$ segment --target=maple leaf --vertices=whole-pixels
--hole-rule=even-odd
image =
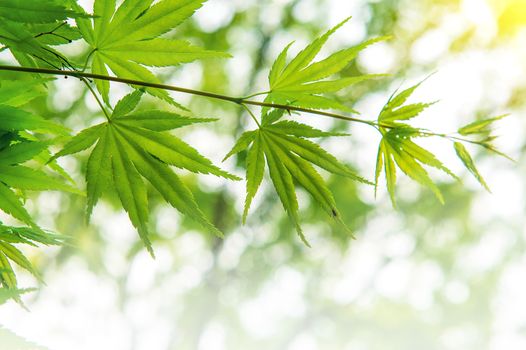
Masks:
[[[153,110],[133,113],[139,102],[142,92],[138,90],[126,96],[117,104],[112,115],[108,121],[84,130],[74,137],[54,158],[80,152],[96,144],[88,160],[86,177],[87,183],[87,212],[89,217],[98,200],[106,190],[115,189],[123,206],[146,246],[153,256],[147,225],[149,216],[146,180],[161,194],[166,201],[185,215],[193,219],[218,236],[222,237],[222,233],[206,219],[188,188],[170,166],[186,169],[194,173],[210,174],[234,180],[240,179],[218,168],[196,150],[180,139],[166,132],[186,125],[212,121],[208,119],[187,118],[177,114]]]
[[[284,110],[274,110],[262,116],[261,128],[243,133],[225,159],[235,154],[248,149],[246,164],[246,189],[247,193],[243,217],[245,223],[249,209],[263,179],[266,165],[268,167],[270,176],[274,187],[283,205],[302,240],[309,245],[301,227],[298,211],[298,203],[295,190],[295,183],[303,187],[324,210],[331,217],[344,226],[332,194],[325,182],[314,166],[321,168],[333,174],[344,176],[363,183],[372,184],[358,175],[353,170],[340,162],[333,156],[308,138],[314,138],[334,136],[347,136],[347,134],[327,132],[314,128],[308,125],[289,120],[279,121],[283,114]]]
[[[116,9],[116,0],[95,0],[93,9],[94,15],[93,20],[77,18],[77,24],[84,38],[91,48],[91,71],[97,74],[108,75],[108,68],[119,77],[156,83],[161,82],[147,67],[157,67],[174,66],[200,59],[230,57],[226,53],[205,50],[186,41],[163,38],[159,37],[172,30],[189,17],[202,6],[205,0],[163,0],[151,5],[154,0],[126,0]],[[147,87],[147,92],[172,104],[184,109],[172,99],[166,91]],[[96,85],[104,100],[109,106],[109,81],[97,80]],[[83,9],[77,5],[76,9]]]

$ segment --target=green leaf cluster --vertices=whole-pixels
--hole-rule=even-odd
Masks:
[[[407,122],[418,116],[434,103],[423,103],[405,104],[421,84],[417,84],[399,93],[395,93],[389,100],[382,110],[378,118],[378,129],[382,136],[378,151],[375,178],[375,184],[377,189],[380,175],[384,171],[388,190],[392,203],[396,207],[395,188],[397,177],[397,168],[418,183],[431,189],[440,202],[444,204],[444,198],[437,185],[429,175],[426,166],[440,170],[454,179],[459,180],[457,176],[438,159],[434,154],[415,143],[414,139],[419,138],[437,136],[453,141],[455,152],[467,169],[472,173],[482,186],[489,191],[489,187],[477,169],[473,160],[463,143],[476,144],[503,155],[490,144],[496,138],[489,134],[491,124],[503,118],[504,116],[474,122],[458,130],[458,136],[431,133],[425,130],[411,126]],[[473,135],[482,136],[482,140],[476,140],[465,138]]]
[[[492,134],[492,128],[494,123],[501,120],[508,115],[502,115],[495,117],[476,121],[463,127],[458,130],[459,135],[478,138],[473,143],[482,147],[492,152],[511,160],[511,158],[497,149],[493,143],[498,138]],[[478,170],[472,157],[464,145],[459,142],[454,142],[454,148],[457,155],[466,168],[489,193],[490,188]]]

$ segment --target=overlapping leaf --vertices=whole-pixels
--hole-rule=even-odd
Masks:
[[[347,22],[350,18],[342,22],[309,45],[287,64],[288,52],[292,44],[288,45],[277,58],[269,74],[270,93],[267,98],[267,102],[272,102],[308,108],[325,109],[335,109],[355,113],[355,111],[333,99],[322,96],[323,94],[337,92],[354,84],[378,76],[374,75],[365,75],[353,77],[340,78],[333,80],[323,80],[339,73],[364,49],[370,45],[387,38],[378,38],[372,39],[353,47],[342,50],[331,55],[327,58],[317,62],[312,62],[318,54],[331,35]]]
[[[26,66],[50,66],[55,68],[66,67],[70,68],[74,66],[61,54],[49,46],[64,44],[80,38],[79,31],[64,21],[69,18],[90,17],[84,13],[72,10],[68,1],[48,0],[36,0],[32,1],[18,0],[0,0],[0,20],[2,24],[0,28],[0,42],[6,46],[21,65]]]
[[[284,112],[275,110],[263,116],[261,128],[247,132],[242,135],[227,156],[227,158],[235,154],[248,149],[248,153],[246,165],[247,170],[246,177],[247,182],[246,189],[247,193],[243,218],[245,220],[252,202],[264,177],[265,166],[268,166],[271,179],[275,189],[286,211],[303,241],[308,244],[301,228],[298,210],[298,203],[295,188],[295,183],[304,188],[324,210],[330,216],[343,225],[333,196],[327,185],[314,166],[324,169],[331,173],[343,176],[365,183],[370,183],[359,176],[349,168],[308,138],[313,138],[346,135],[339,133],[324,132],[310,126],[292,121],[278,121]]]
[[[16,191],[34,190],[38,191],[47,190],[58,190],[76,192],[76,190],[59,179],[48,174],[41,170],[34,169],[21,164],[36,158],[46,151],[49,143],[30,139],[30,134],[23,134],[29,131],[33,131],[63,134],[67,133],[67,129],[54,123],[14,107],[0,104],[0,210],[29,225],[36,227],[36,225],[24,207]],[[11,95],[4,93],[4,89],[0,88],[0,98]]]
[[[50,47],[42,44],[35,38],[35,34],[31,32],[27,26],[23,24],[7,20],[0,18],[2,20],[2,24],[0,27],[0,43],[4,44],[11,52],[17,61],[23,66],[27,66],[34,67],[44,65],[55,67],[61,67],[65,62],[61,59],[61,55]]]
[[[170,166],[185,169],[195,173],[210,174],[236,180],[238,178],[218,168],[189,145],[165,131],[191,124],[210,121],[210,119],[187,118],[176,114],[158,111],[133,112],[139,102],[141,91],[137,91],[122,99],[117,105],[109,121],[84,130],[72,139],[56,157],[77,153],[96,144],[89,158],[87,166],[87,211],[89,216],[104,191],[115,189],[123,206],[148,249],[152,252],[147,229],[149,213],[145,179],[159,192],[168,203],[185,215],[200,223],[204,227],[219,236],[223,234],[207,220],[195,201],[193,195]]]
[[[23,79],[21,78],[16,80],[0,79],[0,105],[7,105],[15,107],[21,106],[40,96],[45,96],[46,91],[42,84],[50,81],[53,79]]]
[[[205,50],[193,45],[186,41],[160,38],[160,36],[170,31],[192,15],[207,0],[163,0],[152,5],[153,0],[126,0],[116,9],[116,0],[94,0],[94,20],[77,19],[77,23],[84,38],[93,50],[91,66],[93,73],[108,75],[108,68],[116,75],[120,77],[145,81],[153,83],[160,82],[158,78],[144,66],[153,67],[172,66],[193,61],[199,59],[219,57],[228,57],[226,54]],[[166,91],[147,88],[147,92],[171,103],[176,104]],[[108,103],[109,83],[105,81],[96,81],[97,87],[106,102]]]
[[[64,21],[70,18],[81,17],[85,17],[86,15],[80,12],[71,11],[66,1],[54,0],[33,0],[29,1],[25,0],[0,0],[0,17],[16,22],[40,24],[50,23],[54,23],[58,21]]]

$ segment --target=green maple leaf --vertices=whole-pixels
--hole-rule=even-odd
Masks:
[[[278,121],[283,114],[282,110],[275,110],[263,115],[260,129],[243,133],[228,155],[227,158],[248,148],[246,168],[247,192],[243,217],[244,222],[253,199],[257,192],[264,176],[265,167],[268,166],[270,176],[275,189],[286,211],[303,241],[308,244],[301,227],[298,211],[298,204],[295,188],[295,183],[303,187],[324,210],[331,217],[344,226],[332,194],[325,182],[314,166],[321,168],[333,174],[347,177],[357,181],[370,184],[367,180],[362,178],[349,168],[308,138],[315,138],[333,136],[343,136],[347,134],[325,132],[304,124],[293,121]]]
[[[287,56],[292,43],[287,46],[278,57],[273,65],[269,75],[270,92],[265,101],[307,108],[324,109],[335,109],[353,113],[357,112],[333,99],[322,96],[327,93],[334,93],[362,81],[373,78],[379,77],[382,75],[364,75],[352,77],[339,78],[334,80],[323,80],[329,77],[339,73],[346,68],[351,61],[355,59],[360,52],[370,45],[387,38],[385,37],[372,39],[353,47],[341,50],[320,61],[312,63],[331,35],[351,19],[348,18],[311,43],[287,64]]]
[[[404,105],[414,92],[421,85],[419,84],[392,96],[381,112],[378,118],[379,128],[383,136],[378,149],[375,176],[375,191],[376,191],[381,172],[385,170],[387,187],[392,203],[396,207],[395,190],[397,175],[397,167],[410,178],[424,186],[429,187],[442,204],[444,199],[438,187],[432,180],[424,166],[435,167],[458,181],[458,177],[454,174],[434,155],[414,142],[413,138],[429,136],[422,131],[403,122],[416,117],[433,103],[420,103]]]
[[[108,75],[108,68],[119,77],[157,83],[161,82],[147,67],[159,67],[172,66],[190,62],[198,59],[224,57],[229,57],[227,54],[205,50],[193,45],[186,41],[160,38],[160,36],[170,31],[192,15],[207,0],[162,0],[151,6],[153,0],[126,0],[116,9],[116,0],[95,0],[93,21],[77,17],[77,24],[84,38],[92,50],[92,72],[97,74]],[[147,92],[155,96],[178,106],[165,90],[146,88]],[[107,104],[109,100],[109,82],[97,80],[96,85]]]
[[[200,155],[194,148],[166,131],[187,125],[210,121],[210,119],[187,118],[177,114],[153,110],[133,113],[140,99],[142,92],[138,90],[122,99],[117,105],[109,121],[84,130],[72,139],[54,158],[76,153],[89,148],[96,144],[88,160],[86,177],[87,181],[87,212],[89,217],[94,207],[104,191],[111,189],[115,189],[125,210],[149,251],[153,254],[147,228],[149,214],[146,183],[142,179],[147,180],[163,197],[166,201],[183,214],[193,219],[218,236],[222,236],[221,232],[207,220],[195,201],[193,195],[170,166],[188,170],[194,173],[209,174],[235,180],[239,179],[213,165],[211,161]]]

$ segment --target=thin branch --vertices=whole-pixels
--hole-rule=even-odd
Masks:
[[[102,80],[120,83],[140,86],[172,91],[215,99],[229,102],[241,105],[251,105],[255,106],[279,109],[290,111],[302,112],[317,115],[374,126],[377,126],[376,122],[356,118],[334,113],[288,105],[262,102],[256,101],[214,93],[168,85],[115,77],[90,73],[74,71],[53,69],[26,67],[0,65],[0,71],[12,71],[56,75],[71,76],[79,78],[83,77],[90,79]]]
[[[265,93],[256,94],[243,98],[234,97],[215,93],[169,85],[108,76],[77,71],[40,68],[13,66],[0,65],[0,71],[12,71],[55,75],[72,76],[78,78],[84,82],[88,87],[97,100],[97,101],[109,121],[109,116],[102,103],[98,98],[95,92],[86,80],[88,79],[103,80],[113,82],[167,90],[230,102],[241,106],[246,109],[254,120],[258,123],[257,119],[248,107],[249,105],[263,107],[285,110],[289,112],[293,111],[328,117],[341,120],[365,124],[373,127],[380,131],[381,128],[386,129],[393,129],[394,126],[352,117],[334,113],[311,109],[288,105],[254,101],[248,98],[261,95]],[[459,141],[473,144],[483,146],[480,142],[445,134],[428,132],[424,132],[420,135],[444,138],[453,141]]]

